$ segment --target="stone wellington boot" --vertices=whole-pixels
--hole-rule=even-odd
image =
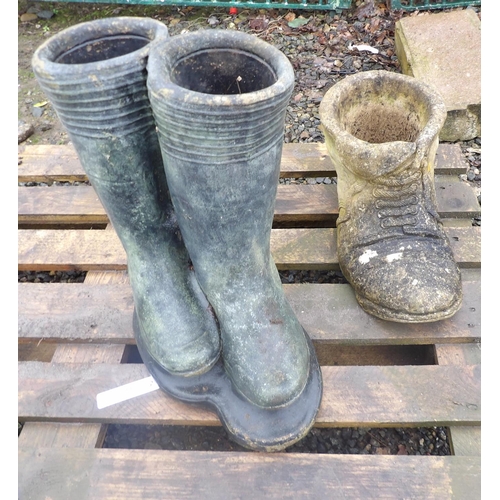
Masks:
[[[200,390],[195,395],[177,394],[182,398],[214,406],[233,440],[251,449],[275,451],[290,445],[302,438],[312,426],[320,403],[322,387],[321,375],[312,344],[285,298],[279,276],[270,252],[270,238],[282,151],[285,112],[294,84],[293,68],[287,58],[277,49],[253,36],[238,32],[218,30],[203,30],[171,38],[152,50],[148,65],[148,83],[151,103],[157,124],[169,187],[183,237],[192,260],[196,276],[218,318],[221,333],[223,361],[200,380]],[[160,387],[163,374],[157,373]]]
[[[327,92],[320,106],[320,115],[329,153],[337,170],[338,180],[339,214],[337,225],[339,263],[342,271],[353,287],[358,301],[364,310],[384,320],[411,323],[428,322],[449,318],[459,309],[462,299],[461,276],[437,213],[434,182],[434,162],[439,132],[446,117],[446,109],[441,97],[431,88],[412,77],[385,71],[369,71],[346,77]]]
[[[53,105],[61,121],[68,131],[82,165],[126,251],[129,275],[135,304],[134,329],[137,340],[148,353],[150,361],[168,372],[173,380],[180,378],[186,384],[196,376],[209,370],[217,361],[221,349],[217,323],[212,311],[195,278],[174,214],[166,181],[158,138],[148,98],[146,82],[146,62],[151,47],[168,37],[168,31],[162,23],[146,18],[122,18],[103,19],[80,24],[60,32],[38,48],[33,57],[33,67],[37,80]]]

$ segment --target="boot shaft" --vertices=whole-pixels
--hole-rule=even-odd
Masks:
[[[33,58],[33,68],[40,84],[54,106],[76,149],[82,165],[99,197],[127,253],[127,264],[134,301],[134,333],[142,355],[158,369],[167,372],[171,386],[177,378],[189,380],[208,371],[219,360],[220,342],[217,323],[190,267],[189,258],[180,234],[171,203],[159,144],[146,86],[146,69],[149,52],[156,43],[168,37],[166,25],[152,19],[121,17],[82,23],[55,35],[36,51]]]
[[[162,240],[172,232],[169,228],[177,226],[163,167],[163,162],[156,132],[150,128],[140,134],[96,139],[72,135],[72,141],[89,179],[121,240],[125,244],[124,238],[131,242],[140,240],[143,245],[151,236],[153,242],[158,240],[158,234],[163,233]]]
[[[62,123],[71,135],[98,138],[113,136],[125,136],[132,133],[147,130],[155,123],[150,109],[146,85],[146,65],[151,46],[168,37],[168,30],[162,23],[146,18],[119,17],[104,19],[83,23],[67,28],[45,42],[35,51],[32,61],[33,69],[38,82],[51,101]]]
[[[181,35],[160,44],[150,58],[148,66],[148,86],[159,133],[167,179],[183,237],[192,260],[195,274],[219,321],[225,372],[231,385],[231,395],[236,395],[239,401],[227,412],[232,426],[237,412],[244,416],[243,428],[246,442],[255,436],[273,435],[283,422],[295,422],[287,440],[295,440],[310,428],[321,397],[321,373],[306,335],[284,295],[278,273],[270,253],[270,238],[280,166],[286,107],[293,88],[294,76],[291,64],[281,52],[254,36],[232,31],[210,30]]]
[[[238,270],[254,260],[258,252],[260,260],[269,258],[269,245],[280,166],[286,108],[293,88],[294,76],[290,62],[281,52],[255,37],[238,32],[206,31],[171,38],[158,46],[148,63],[148,87],[158,129],[169,187],[183,236],[194,260],[229,271],[228,266]],[[202,248],[189,242],[199,238],[200,234],[204,235]]]
[[[148,61],[148,86],[161,139],[169,155],[201,165],[221,166],[244,162],[260,155],[270,147],[282,142],[285,112],[294,84],[293,68],[287,58],[277,49],[253,36],[238,32],[217,30],[206,30],[171,38],[159,44]]]
[[[121,239],[131,240],[138,236],[158,231],[160,225],[169,223],[164,214],[172,212],[154,120],[149,102],[146,83],[146,68],[149,51],[153,45],[168,37],[168,29],[161,23],[151,19],[122,17],[104,19],[80,24],[62,31],[39,47],[33,57],[33,70],[42,89],[49,98],[74,145],[83,167]]]

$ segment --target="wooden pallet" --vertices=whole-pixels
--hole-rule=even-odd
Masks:
[[[480,228],[472,226],[472,221],[481,211],[472,189],[457,176],[467,171],[458,145],[443,144],[439,146],[436,169],[438,207],[463,274],[464,304],[452,319],[430,324],[412,325],[384,322],[364,313],[357,304],[349,284],[315,284],[283,285],[295,313],[314,341],[324,378],[324,396],[316,423],[317,427],[448,427],[452,456],[351,455],[102,449],[107,423],[220,426],[215,414],[190,407],[157,391],[99,410],[95,398],[98,393],[147,376],[144,365],[125,363],[128,346],[134,345],[131,316],[133,306],[124,250],[110,225],[103,209],[91,186],[19,187],[19,271],[88,270],[85,283],[19,284],[19,357],[18,416],[24,426],[19,437],[19,499],[202,498],[380,498],[465,499],[480,498]],[[325,270],[338,269],[334,223],[338,213],[336,185],[279,185],[271,252],[279,269]],[[24,146],[19,149],[19,182],[86,181],[86,177],[71,146]],[[323,144],[285,144],[282,165],[282,177],[325,177],[336,176]],[[431,354],[431,364],[414,364],[412,354],[423,347]]]

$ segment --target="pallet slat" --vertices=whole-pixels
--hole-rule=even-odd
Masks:
[[[284,285],[284,291],[299,320],[311,337],[317,348],[323,344],[364,345],[406,345],[463,342],[476,342],[480,340],[481,314],[481,282],[463,282],[464,300],[461,309],[450,319],[432,323],[410,324],[382,321],[364,312],[357,303],[351,285],[333,284],[316,284]],[[96,342],[134,344],[132,325],[133,299],[130,286],[117,285],[51,284],[19,284],[18,289],[18,337],[20,342]]]
[[[340,455],[274,454],[223,452],[203,452],[147,450],[122,450],[52,449],[48,448],[30,449],[20,448],[19,453],[19,498],[59,498],[62,490],[67,498],[75,500],[94,498],[104,499],[166,499],[203,498],[246,499],[265,498],[300,499],[354,499],[407,498],[427,500],[471,500],[480,491],[481,481],[479,457],[419,457]]]
[[[456,425],[449,428],[450,446],[453,455],[462,456],[481,456],[481,426],[464,426]],[[436,352],[436,357],[439,365],[468,365],[479,364],[481,361],[481,346],[477,343],[468,343],[470,344],[450,345],[438,344],[435,346]]]
[[[73,147],[68,145],[23,145],[18,148],[18,154],[21,162],[18,166],[18,182],[24,182],[82,182],[88,180]],[[281,165],[281,177],[321,177],[336,176],[335,168],[328,155],[325,144],[320,143],[283,144],[283,149]],[[467,165],[461,155],[461,150],[459,144],[440,144],[437,151],[435,169],[436,175],[447,174],[463,174],[467,172]]]
[[[324,393],[315,426],[395,426],[416,426],[449,425],[456,423],[463,425],[474,425],[480,423],[480,365],[459,366],[322,366]],[[110,423],[220,425],[219,419],[211,411],[195,408],[169,397],[159,390],[132,400],[101,409],[96,407],[96,394],[146,377],[150,375],[143,364],[110,365],[66,363],[20,362],[18,376],[18,415],[21,420],[47,420],[88,423],[93,422]]]
[[[65,424],[46,422],[26,422],[18,439],[18,446],[43,446],[62,447],[66,446],[89,447],[93,448],[98,444],[102,445],[105,437],[105,426],[94,424],[83,424],[79,423]],[[78,346],[65,343],[58,345],[52,358],[51,363],[63,362],[70,363],[120,363],[123,357],[124,346],[118,345],[95,345],[87,344]]]
[[[58,270],[126,270],[126,257],[125,252],[115,232],[98,230],[18,230],[18,269],[27,271]],[[271,235],[271,251],[278,269],[320,270],[339,269],[336,248],[336,231],[332,228],[317,228],[313,229],[274,229]],[[481,255],[481,227],[463,228],[444,228],[450,241],[455,258],[462,268],[480,267]]]
[[[104,224],[108,222],[107,215],[92,186],[52,186],[50,187],[18,187],[18,221],[19,225],[54,224]],[[321,184],[311,185],[295,184],[293,185],[279,185],[277,194],[274,218],[274,225],[289,223],[304,225],[311,223],[332,227],[338,216],[338,198],[336,185],[325,185]],[[471,218],[479,216],[480,208],[476,198],[468,185],[442,178],[435,178],[438,208],[441,217],[462,218]]]

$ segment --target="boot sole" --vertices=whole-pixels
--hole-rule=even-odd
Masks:
[[[448,309],[428,314],[417,315],[417,314],[402,313],[376,304],[362,296],[356,293],[356,299],[364,311],[380,319],[388,321],[404,323],[425,323],[438,321],[450,318],[459,310],[462,304],[462,296]]]
[[[159,365],[148,352],[142,340],[138,321],[134,310],[133,324],[138,350],[145,365],[161,389],[174,398],[215,411],[232,440],[242,446],[252,450],[269,452],[280,451],[302,439],[313,426],[322,399],[322,376],[312,343],[306,333],[310,358],[310,370],[308,380],[302,393],[288,405],[283,407],[268,409],[257,406],[248,401],[235,390],[224,368],[221,357],[210,371],[201,375],[186,377],[172,375]]]

